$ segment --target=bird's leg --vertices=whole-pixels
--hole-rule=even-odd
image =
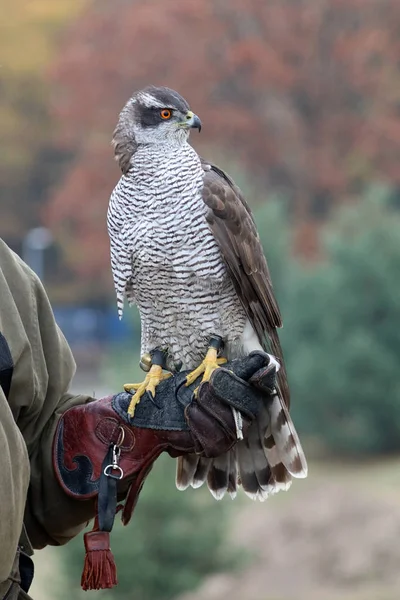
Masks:
[[[155,394],[155,391],[158,384],[163,380],[171,376],[171,373],[163,373],[163,369],[166,365],[166,357],[167,351],[156,349],[150,354],[143,355],[141,359],[140,365],[143,370],[148,372],[143,382],[139,384],[134,384],[128,383],[123,386],[125,391],[130,393],[135,390],[131,400],[127,411],[131,418],[134,416],[135,408],[146,391],[151,393],[154,398]]]
[[[210,339],[210,344],[203,362],[195,369],[186,376],[186,386],[191,385],[198,377],[204,373],[202,380],[203,382],[211,380],[210,379],[212,372],[222,364],[228,361],[224,358],[218,358],[218,352],[223,346],[223,341],[221,337],[214,334]]]

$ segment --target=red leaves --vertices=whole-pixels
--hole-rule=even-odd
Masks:
[[[378,176],[399,182],[400,136],[400,75],[398,64],[400,53],[400,6],[398,0],[330,0],[326,2],[281,0],[170,0],[140,0],[133,2],[103,0],[92,4],[88,11],[67,33],[51,76],[54,92],[53,110],[60,125],[59,143],[76,152],[76,159],[51,200],[50,218],[53,228],[68,218],[77,223],[75,244],[84,247],[105,220],[108,196],[118,177],[109,143],[119,111],[132,92],[149,83],[169,85],[184,95],[203,122],[204,132],[191,140],[207,156],[231,156],[265,181],[267,188],[282,187],[291,195],[299,218],[306,219],[320,196],[329,196],[333,202],[341,202],[352,189]],[[98,272],[108,267],[107,238],[102,234],[99,238],[100,250],[90,268]]]

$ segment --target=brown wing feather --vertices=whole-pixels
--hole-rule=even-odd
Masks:
[[[271,279],[267,263],[251,211],[241,192],[228,175],[218,168],[202,159],[204,174],[203,200],[210,210],[207,216],[208,223],[220,248],[237,293],[263,348],[276,356],[282,365],[278,375],[278,384],[285,404],[289,407],[290,397],[282,351],[277,331],[277,328],[282,326],[281,314],[273,292]]]

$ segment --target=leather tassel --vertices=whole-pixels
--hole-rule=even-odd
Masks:
[[[113,555],[110,549],[110,543],[109,532],[101,531],[92,531],[84,534],[84,541],[86,553],[84,567],[81,580],[81,587],[85,590],[95,590],[111,588],[117,585],[117,576],[116,567]]]

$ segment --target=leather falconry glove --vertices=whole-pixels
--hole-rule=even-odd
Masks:
[[[58,424],[54,441],[53,461],[57,479],[66,494],[82,501],[91,499],[95,521],[93,531],[84,535],[86,554],[81,584],[84,589],[110,588],[117,583],[115,563],[109,545],[109,534],[113,525],[116,511],[122,510],[122,521],[125,526],[130,520],[142,486],[156,459],[164,450],[174,457],[190,453],[212,458],[230,450],[237,441],[237,424],[232,407],[241,413],[243,437],[257,415],[262,402],[274,390],[276,371],[267,354],[253,351],[249,356],[232,361],[214,371],[209,382],[200,383],[200,378],[189,387],[185,385],[187,372],[182,372],[162,381],[157,388],[155,398],[146,393],[136,408],[134,417],[130,418],[126,412],[132,396],[125,392],[71,408],[63,414]],[[200,384],[195,395],[193,390]]]

